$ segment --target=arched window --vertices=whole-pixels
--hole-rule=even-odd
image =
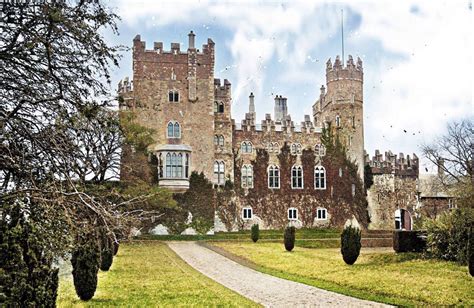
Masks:
[[[165,178],[183,178],[183,177],[187,178],[189,174],[189,155],[187,154],[183,157],[183,153],[167,153],[165,160]],[[185,160],[183,165],[183,159]],[[184,170],[184,176],[182,175]]]
[[[167,125],[167,138],[181,138],[180,128],[180,124],[179,123],[174,121],[170,121]]]
[[[224,113],[224,105],[221,101],[218,106],[218,113]]]
[[[218,102],[216,101],[214,101],[214,113],[217,113],[218,111]]]
[[[339,115],[337,115],[335,119],[336,127],[340,127],[341,125],[341,119]]]
[[[293,143],[291,146],[291,154],[293,155],[297,155],[302,153],[302,145],[299,143]]]
[[[326,175],[325,168],[322,166],[316,166],[314,170],[314,181],[315,189],[326,189]]]
[[[218,145],[220,146],[224,146],[224,137],[223,135],[219,135],[218,138]]]
[[[292,169],[291,173],[292,183],[292,189],[302,189],[303,187],[303,170],[301,166],[293,166]]]
[[[298,218],[298,209],[293,207],[288,209],[288,219],[291,220],[297,220]]]
[[[252,153],[252,143],[249,141],[245,141],[241,143],[241,152],[244,153]]]
[[[280,174],[279,167],[277,166],[269,166],[268,171],[268,187],[271,188],[276,188],[276,189],[280,188]]]
[[[316,219],[319,220],[327,220],[327,210],[324,208],[318,208],[316,214]]]
[[[223,161],[216,161],[214,164],[214,182],[218,185],[224,185],[225,181],[225,165]]]
[[[279,153],[280,147],[279,148],[279,143],[276,142],[272,144],[273,152],[278,153]]]
[[[325,146],[321,144],[317,144],[315,147],[315,155],[320,156],[325,156],[326,152]]]
[[[218,135],[214,135],[214,145],[218,145]]]
[[[251,165],[243,165],[241,171],[241,187],[244,188],[253,188],[253,169]]]
[[[179,102],[179,92],[174,90],[170,90],[169,93],[169,102]]]

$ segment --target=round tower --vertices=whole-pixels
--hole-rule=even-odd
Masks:
[[[364,175],[364,142],[363,119],[363,70],[361,58],[357,58],[356,64],[350,54],[345,66],[337,55],[333,65],[328,59],[326,71],[326,85],[327,89],[321,104],[321,118],[322,122],[330,123],[334,133],[338,135],[340,140],[347,150],[348,157],[357,163],[360,177],[363,181]]]

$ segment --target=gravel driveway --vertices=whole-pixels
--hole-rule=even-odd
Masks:
[[[168,245],[174,251],[186,262],[200,272],[228,288],[252,300],[265,306],[278,307],[303,307],[326,306],[353,307],[389,307],[382,304],[350,297],[303,284],[279,278],[259,272],[239,264],[209,249],[199,245],[194,242],[169,242]]]

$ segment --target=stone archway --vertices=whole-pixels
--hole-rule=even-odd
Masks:
[[[412,229],[412,219],[411,214],[408,210],[404,209],[397,209],[395,212],[395,229],[398,230],[404,230],[411,231]]]

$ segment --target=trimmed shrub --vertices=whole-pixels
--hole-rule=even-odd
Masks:
[[[101,233],[100,250],[100,270],[104,271],[108,271],[112,265],[114,249],[113,242],[112,238],[108,235],[106,230],[104,228]]]
[[[254,224],[253,226],[252,224],[251,231],[251,238],[253,242],[257,242],[259,238],[259,226],[258,224]]]
[[[427,252],[430,256],[441,259],[451,261],[456,261],[461,264],[466,265],[468,264],[468,248],[466,244],[469,239],[469,230],[472,225],[474,225],[474,209],[458,209],[443,213],[437,220],[427,220],[425,224],[427,231]]]
[[[100,249],[95,234],[87,233],[89,234],[81,234],[72,253],[71,261],[73,269],[72,273],[73,275],[73,280],[76,292],[80,299],[84,301],[90,300],[93,297],[97,287],[97,276],[99,268],[100,258]]]
[[[393,232],[393,248],[397,253],[404,252],[423,252],[426,247],[426,232],[420,231],[408,231],[398,230]]]
[[[351,226],[345,227],[341,235],[341,253],[346,264],[353,265],[357,259],[360,253],[361,245],[361,232],[359,228]]]
[[[470,228],[468,246],[468,264],[469,272],[471,276],[474,276],[474,240],[473,227],[471,226]]]
[[[286,250],[288,251],[292,251],[295,245],[295,227],[293,226],[288,226],[290,227],[286,227],[284,235],[284,245]]]

